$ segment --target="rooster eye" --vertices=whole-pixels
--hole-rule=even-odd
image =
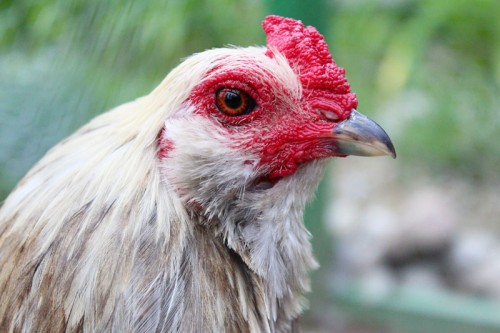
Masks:
[[[248,114],[254,110],[256,103],[250,95],[243,91],[235,89],[225,88],[220,88],[216,93],[216,105],[219,111],[229,116],[239,116]]]

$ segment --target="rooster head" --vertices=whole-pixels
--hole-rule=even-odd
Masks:
[[[254,187],[269,188],[284,178],[292,176],[301,166],[333,156],[359,155],[364,156],[389,155],[395,157],[395,150],[389,138],[382,128],[373,121],[356,111],[357,101],[344,75],[345,71],[334,62],[323,37],[315,28],[305,26],[298,20],[269,15],[262,24],[267,37],[267,48],[232,48],[211,50],[192,56],[181,66],[187,75],[192,75],[193,84],[189,94],[179,105],[165,124],[160,141],[160,157],[166,161],[165,175],[170,175],[180,192],[192,192],[196,190],[190,184],[210,183],[207,177],[221,177],[217,191],[230,188],[250,189]]]

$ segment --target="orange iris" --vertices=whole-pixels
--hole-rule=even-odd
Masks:
[[[216,104],[219,111],[229,116],[239,116],[249,114],[255,108],[256,104],[252,97],[247,93],[243,91],[235,89],[229,88],[220,88],[216,93]]]

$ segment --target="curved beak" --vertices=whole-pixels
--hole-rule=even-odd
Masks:
[[[337,148],[337,152],[346,155],[369,156],[376,156],[389,155],[396,159],[396,151],[389,137],[383,129],[374,121],[353,109],[349,118],[337,124],[334,128],[332,134],[336,142]]]

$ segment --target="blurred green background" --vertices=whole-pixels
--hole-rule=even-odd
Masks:
[[[260,25],[265,15],[271,13],[297,14],[307,24],[316,24],[325,37],[336,62],[347,70],[347,77],[359,100],[359,110],[377,120],[390,133],[398,152],[396,183],[406,185],[424,178],[431,182],[437,179],[441,187],[456,179],[473,189],[471,196],[480,197],[484,186],[495,193],[487,198],[497,198],[500,168],[500,118],[498,114],[500,100],[500,0],[451,0],[305,1],[299,13],[290,2],[248,0],[235,2],[227,0],[198,1],[124,0],[3,0],[0,4],[0,199],[4,199],[26,171],[53,145],[94,116],[114,106],[148,93],[183,58],[206,49],[228,45],[251,46],[264,44],[265,38]],[[313,330],[330,332],[335,328],[313,327],[329,297],[313,295],[312,313],[308,318]],[[331,268],[330,245],[318,234],[316,250],[325,267],[323,281]],[[477,221],[477,227],[496,233],[495,221]],[[328,207],[331,194],[323,184],[319,204]],[[395,328],[380,318],[375,324],[390,330],[405,330],[405,325]],[[334,179],[338,177],[336,165],[330,173]],[[337,329],[351,332],[348,324]],[[367,327],[355,332],[371,332]],[[330,290],[320,286],[315,290]],[[415,180],[416,173],[423,176]],[[499,204],[493,199],[491,206]]]

